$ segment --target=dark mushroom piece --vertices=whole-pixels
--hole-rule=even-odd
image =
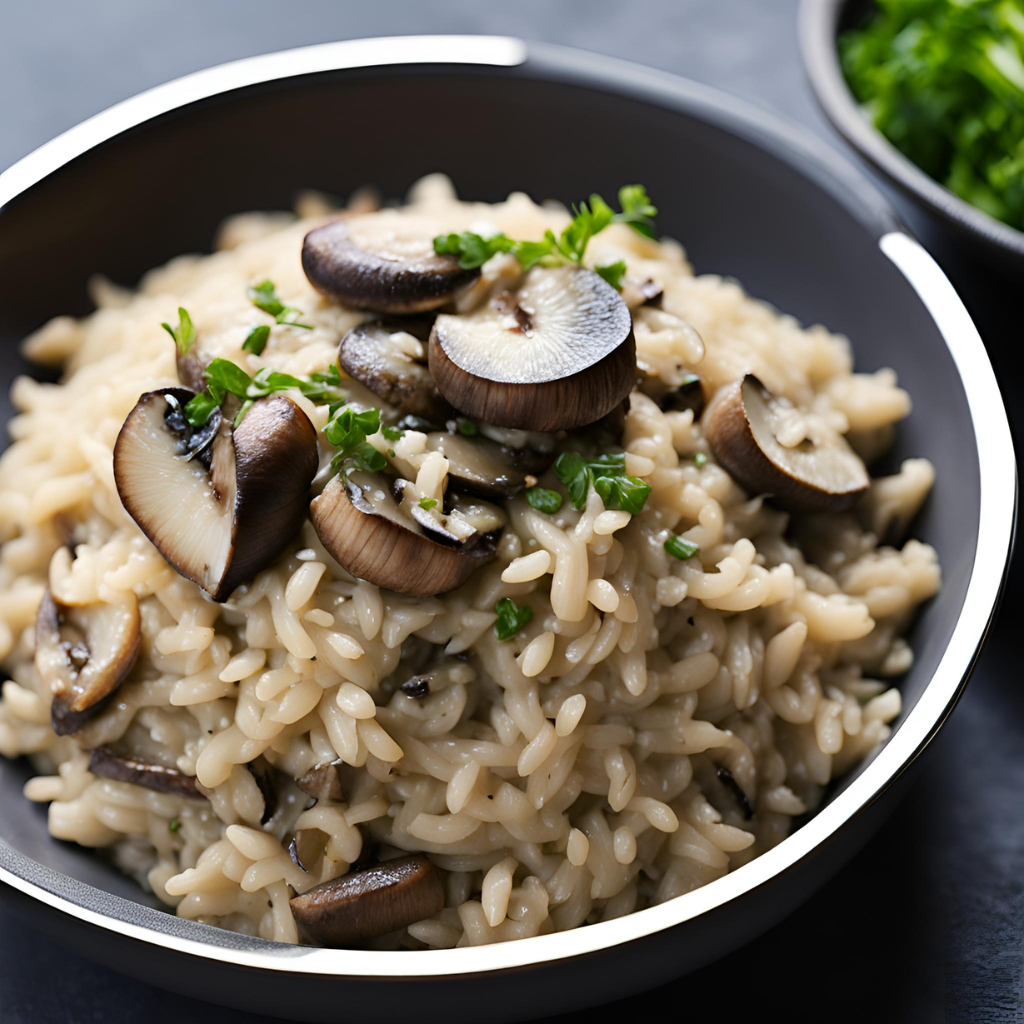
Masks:
[[[129,591],[120,602],[75,607],[58,604],[47,589],[37,613],[35,637],[35,664],[42,682],[52,694],[51,719],[53,729],[59,735],[73,734],[103,709],[135,665],[141,645],[141,624],[137,600]]]
[[[836,432],[818,444],[808,439],[793,447],[785,447],[776,437],[782,418],[793,409],[789,403],[772,395],[754,375],[750,374],[721,390],[708,408],[704,420],[705,436],[716,458],[749,493],[768,495],[775,505],[794,512],[835,513],[848,509],[871,482],[863,463],[844,438]]]
[[[345,794],[342,786],[340,772],[342,762],[337,760],[315,766],[301,776],[296,781],[297,786],[304,792],[318,801],[323,801],[339,803],[345,801]]]
[[[444,908],[444,888],[439,872],[425,855],[419,854],[385,862],[324,883],[291,900],[290,904],[302,938],[309,943],[332,948],[343,948],[360,944],[434,916]]]
[[[572,429],[598,421],[627,397],[636,380],[636,356],[631,314],[617,291],[593,271],[575,267],[531,269],[515,294],[506,293],[467,316],[440,315],[435,322],[429,345],[429,366],[440,392],[460,411],[487,424],[541,431]]]
[[[291,860],[299,869],[308,874],[314,870],[322,860],[329,838],[327,834],[316,828],[298,829],[290,839],[287,849]]]
[[[453,300],[459,292],[479,276],[479,269],[464,270],[455,256],[436,254],[432,240],[439,232],[437,225],[412,214],[386,210],[371,214],[333,221],[307,233],[302,246],[302,263],[305,274],[313,286],[326,297],[348,307],[388,314],[412,314],[436,309]]]
[[[134,784],[159,792],[191,799],[206,799],[206,795],[199,790],[196,778],[173,768],[142,762],[130,757],[118,755],[107,747],[98,747],[91,751],[89,770],[95,776],[112,780]]]
[[[310,484],[318,468],[316,432],[306,415],[289,399],[275,394],[256,401],[235,429],[217,409],[203,428],[191,429],[181,412],[194,392],[171,388],[144,394],[126,419],[114,447],[114,474],[119,495],[126,510],[173,568],[208,592],[216,601],[226,600],[235,588],[271,563],[295,535],[304,519]]]
[[[646,377],[642,379],[639,386],[641,391],[656,402],[663,411],[682,412],[690,409],[693,413],[693,421],[697,422],[701,418],[706,404],[703,386],[700,377],[696,374],[691,373],[684,376],[678,385],[667,385],[659,377]]]
[[[726,766],[718,766],[715,774],[738,806],[746,820],[751,820],[755,813],[753,805],[746,793]]]
[[[454,589],[464,583],[476,568],[495,555],[494,536],[473,530],[460,540],[438,529],[429,535],[396,499],[387,480],[370,473],[356,471],[334,477],[310,506],[310,517],[315,530],[328,552],[352,575],[379,586],[412,596],[436,595]]]
[[[431,325],[423,318],[409,318],[405,320],[375,320],[357,326],[345,334],[339,346],[338,360],[341,369],[397,410],[399,414],[420,418],[432,424],[442,424],[454,415],[454,410],[440,394],[427,367],[425,346],[421,357],[408,351],[410,346],[402,343],[401,334],[409,334],[417,342],[427,342]]]
[[[427,451],[439,451],[449,462],[448,474],[452,487],[490,499],[512,498],[526,487],[526,473],[513,464],[515,456],[496,442],[484,437],[466,437],[457,433],[429,433],[426,440]]]

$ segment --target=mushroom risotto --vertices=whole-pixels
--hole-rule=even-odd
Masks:
[[[341,212],[305,196],[298,217],[251,213],[226,223],[215,255],[182,257],[147,275],[135,293],[95,281],[96,312],[80,321],[60,316],[25,341],[29,358],[64,368],[60,384],[16,380],[11,444],[0,464],[0,657],[7,676],[0,705],[0,753],[35,765],[25,796],[48,804],[51,835],[100,849],[181,916],[284,942],[414,949],[480,944],[584,926],[684,895],[778,844],[838,777],[884,741],[901,709],[897,678],[913,660],[903,632],[940,583],[935,551],[903,534],[932,487],[932,465],[911,458],[893,476],[868,475],[911,405],[891,370],[854,374],[847,340],[779,314],[720,277],[694,275],[679,244],[654,237],[654,208],[641,186],[624,186],[614,204],[595,196],[571,211],[517,194],[497,206],[458,202],[445,178],[420,181],[404,207],[381,210],[363,193]]]

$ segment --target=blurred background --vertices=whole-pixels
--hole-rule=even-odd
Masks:
[[[1024,1022],[1024,859],[1022,722],[1024,715],[1013,623],[1016,598],[1005,610],[962,704],[919,768],[917,783],[890,822],[850,867],[776,930],[720,962],[642,1000],[586,1012],[589,1023],[670,1004],[683,1016],[715,1012],[721,992],[758,994],[759,1015],[783,1013],[793,1020]],[[461,0],[362,0],[53,0],[5,5],[0,45],[0,169],[84,118],[151,85],[230,59],[316,42],[388,34],[451,33],[510,34],[598,51],[706,82],[803,124],[850,154],[819,112],[804,77],[797,40],[797,0],[521,0],[504,6]],[[4,1024],[163,1021],[232,1024],[253,1018],[164,993],[100,968],[35,933],[7,909],[0,890],[0,1020]],[[1010,345],[1019,344],[1019,315],[987,271],[957,267],[955,276],[997,359],[1009,373]]]

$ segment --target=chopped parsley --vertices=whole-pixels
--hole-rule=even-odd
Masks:
[[[418,504],[421,509],[429,511],[438,505],[438,501],[435,499],[423,497],[419,500]]]
[[[592,484],[608,510],[623,510],[636,514],[642,511],[652,487],[641,479],[625,474],[625,453],[606,453],[592,460],[586,460],[577,452],[565,452],[556,460],[554,469],[557,477],[566,487],[573,507],[580,510],[585,506],[589,489]]]
[[[393,441],[400,440],[404,435],[404,431],[396,427],[389,425],[385,425],[381,427],[381,431],[386,440]]]
[[[534,509],[549,514],[553,514],[559,511],[563,503],[563,497],[556,491],[536,486],[526,490],[526,500]]]
[[[169,832],[173,833],[177,833],[180,828],[180,823],[179,818],[176,816],[169,820],[168,827]]]
[[[300,319],[303,315],[302,311],[294,307],[287,306],[278,295],[275,284],[268,278],[256,285],[248,287],[246,292],[247,296],[254,306],[274,317],[277,323],[304,329],[312,329],[312,325],[301,323]]]
[[[244,341],[242,346],[243,350],[258,356],[262,353],[268,341],[271,329],[269,325],[255,325],[250,331]]]
[[[532,620],[534,610],[529,605],[519,606],[509,597],[498,600],[493,609],[499,617],[493,628],[499,641],[507,641],[516,636],[520,630]]]
[[[324,404],[343,401],[344,393],[340,386],[340,376],[335,366],[324,372],[313,373],[307,378],[300,378],[267,368],[261,369],[253,378],[230,360],[220,358],[212,360],[203,375],[208,382],[207,391],[197,395],[185,405],[184,414],[191,427],[200,427],[205,425],[213,411],[222,404],[228,394],[238,397],[243,403],[234,421],[235,427],[239,424],[255,400],[270,394],[295,388],[315,403]]]
[[[626,265],[625,261],[620,260],[613,263],[595,267],[595,272],[601,276],[604,280],[614,288],[621,291],[623,280],[626,270]]]
[[[367,437],[377,433],[381,429],[379,409],[370,409],[359,411],[347,405],[334,409],[324,429],[325,438],[339,450],[332,460],[332,468],[337,471],[345,460],[352,459],[358,469],[374,472],[384,469],[387,463],[385,456],[367,441]]]
[[[678,559],[683,560],[687,559],[697,554],[700,549],[698,545],[672,533],[664,542],[664,548],[669,554]]]
[[[160,325],[173,339],[181,355],[186,355],[191,347],[196,335],[196,329],[186,308],[178,307],[179,323],[176,328],[172,328],[169,323],[164,322]]]
[[[473,232],[451,233],[434,237],[434,249],[438,254],[458,255],[460,266],[466,269],[478,268],[497,253],[512,253],[526,271],[537,265],[550,266],[582,263],[590,239],[612,223],[625,223],[646,237],[654,237],[653,217],[658,213],[641,185],[628,185],[621,188],[618,193],[620,212],[615,212],[599,194],[592,194],[589,200],[572,208],[572,219],[558,237],[549,229],[540,241],[514,240],[501,233],[486,237]],[[598,268],[597,272],[614,287],[620,287],[626,265],[621,261]]]
[[[702,452],[696,452],[693,457],[693,462],[697,468],[701,468],[707,463],[707,455]]]
[[[476,423],[471,419],[464,417],[459,417],[456,421],[456,428],[458,433],[468,437],[477,436],[479,433],[479,429]]]

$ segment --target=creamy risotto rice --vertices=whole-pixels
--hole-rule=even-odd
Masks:
[[[187,309],[204,358],[226,358],[252,376],[266,366],[306,380],[337,365],[339,340],[371,315],[346,308],[312,286],[300,260],[304,237],[332,214],[307,197],[297,218],[253,213],[227,222],[213,256],[184,256],[146,275],[136,292],[94,281],[95,313],[81,320],[57,317],[24,343],[29,357],[63,369],[59,384],[15,381],[12,444],[0,461],[0,656],[6,675],[0,705],[0,754],[29,757],[38,774],[25,787],[26,798],[48,804],[51,835],[102,850],[179,915],[270,939],[413,949],[475,945],[579,927],[683,896],[778,844],[842,774],[885,740],[901,709],[896,680],[913,661],[904,635],[918,605],[939,588],[936,552],[902,533],[932,487],[932,465],[918,458],[870,484],[847,510],[792,514],[736,483],[704,433],[709,411],[672,400],[696,376],[710,404],[750,373],[779,401],[774,433],[788,452],[843,436],[870,467],[911,405],[890,369],[854,373],[848,340],[778,313],[719,276],[695,276],[681,247],[611,223],[586,248],[587,267],[626,263],[621,295],[631,317],[639,378],[623,420],[606,417],[620,474],[647,497],[640,508],[591,479],[576,509],[551,461],[564,450],[594,458],[600,430],[500,430],[469,419],[450,428],[474,443],[487,437],[508,451],[533,450],[524,492],[487,499],[499,526],[463,584],[441,594],[404,595],[342,569],[306,513],[280,554],[218,604],[170,564],[124,508],[114,477],[114,441],[142,394],[180,385],[174,345],[163,328]],[[318,925],[298,896],[355,872],[377,869],[418,852],[410,893],[428,876],[438,892],[380,919],[374,934]],[[458,202],[444,179],[428,178],[413,190],[406,211],[448,231],[537,239],[566,225],[569,213],[518,194],[495,206]],[[428,514],[447,512],[451,465],[416,424],[387,428],[389,405],[342,371],[339,386],[355,410],[383,409],[385,426],[365,439]],[[57,701],[43,636],[80,624],[55,650],[65,678],[80,681],[100,659],[95,621],[119,623],[138,643],[112,696],[55,731]],[[491,257],[455,302],[463,314],[519,286],[523,268],[508,251]],[[317,430],[323,488],[335,450],[322,432],[337,409],[294,388],[282,392]],[[242,346],[256,324],[270,329],[264,348]],[[285,312],[251,297],[267,281]],[[424,349],[411,329],[400,340],[413,361]],[[512,316],[536,314],[522,300]]]

